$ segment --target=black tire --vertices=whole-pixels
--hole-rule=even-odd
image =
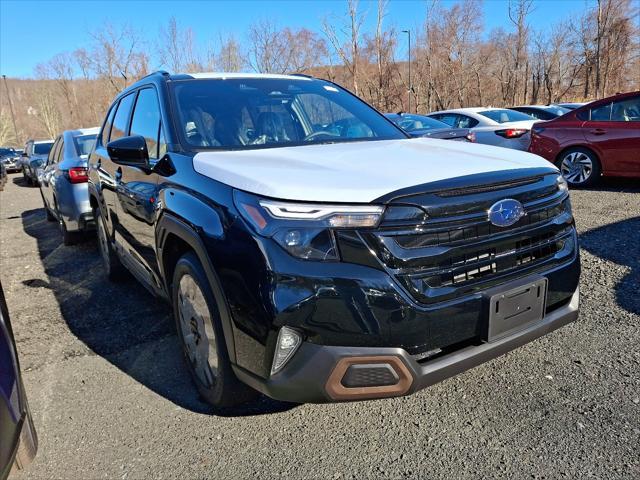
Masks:
[[[103,217],[98,209],[94,209],[93,214],[95,220],[98,240],[98,247],[100,251],[105,274],[110,281],[115,282],[121,281],[125,274],[125,268],[113,248],[111,242],[106,233],[106,229]]]
[[[189,251],[179,259],[175,268],[171,288],[174,317],[178,334],[183,350],[186,363],[192,378],[202,398],[215,407],[228,407],[244,403],[257,396],[257,392],[237,379],[232,369],[225,341],[217,303],[210,287],[205,271],[195,253]],[[200,315],[188,297],[182,290],[181,281],[199,289],[207,305],[199,303],[206,316]],[[186,342],[183,330],[187,324],[192,325],[191,329],[195,333],[188,336],[199,339]],[[206,362],[197,360],[198,355],[195,350],[206,351],[209,356]],[[207,324],[209,327],[209,335],[212,331],[215,337],[212,341],[206,331]],[[192,317],[188,320],[183,320],[186,311]],[[215,357],[215,368],[211,367],[211,357]],[[196,348],[189,349],[189,345],[197,344]],[[202,370],[207,370],[209,374],[203,375]],[[215,353],[211,346],[215,344]],[[204,376],[210,381],[203,380]]]
[[[41,190],[41,195],[43,202],[44,207],[47,221],[53,222],[57,220],[56,219],[54,215],[53,215],[48,207],[44,198],[44,196]]]
[[[75,244],[77,240],[76,234],[67,230],[66,225],[57,205],[57,201],[54,198],[54,204],[55,206],[58,225],[62,236],[64,246],[71,246]]]
[[[600,162],[596,154],[589,149],[581,147],[573,147],[566,150],[560,154],[557,160],[556,165],[560,170],[570,187],[577,188],[589,187],[594,185],[600,180],[601,172],[601,167]]]

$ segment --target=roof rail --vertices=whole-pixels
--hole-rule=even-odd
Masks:
[[[289,75],[294,76],[308,78],[312,79],[316,78],[311,75],[300,73],[294,73]]]
[[[161,74],[163,76],[167,76],[171,75],[167,72],[163,70],[159,70],[150,73],[139,79],[140,80],[157,74]]]

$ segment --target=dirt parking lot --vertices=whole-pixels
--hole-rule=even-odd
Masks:
[[[512,353],[410,397],[357,403],[324,405],[291,405],[263,398],[240,409],[215,412],[199,401],[182,360],[169,308],[155,300],[133,279],[110,285],[101,274],[99,253],[92,237],[74,247],[63,247],[56,224],[47,222],[38,189],[25,186],[19,175],[12,175],[0,197],[0,276],[10,309],[27,390],[40,442],[37,459],[19,478],[320,478],[640,478],[640,181],[608,181],[596,189],[571,193],[582,246],[581,314],[579,321]]]

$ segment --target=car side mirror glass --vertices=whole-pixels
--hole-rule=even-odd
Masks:
[[[147,170],[150,170],[149,160],[149,156],[145,139],[139,135],[123,137],[107,143],[107,151],[110,158],[114,163],[136,167]]]

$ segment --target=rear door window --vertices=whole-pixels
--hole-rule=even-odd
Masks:
[[[603,105],[590,109],[590,121],[603,121],[607,122],[611,120],[611,103],[606,103],[608,104]]]
[[[458,121],[457,117],[459,116],[455,114],[439,114],[437,115],[433,115],[436,119],[444,123],[445,123],[451,127],[455,127]]]
[[[457,115],[457,117],[455,125],[456,128],[461,128],[466,129],[475,127],[479,122],[479,121],[475,119],[465,115]]]

